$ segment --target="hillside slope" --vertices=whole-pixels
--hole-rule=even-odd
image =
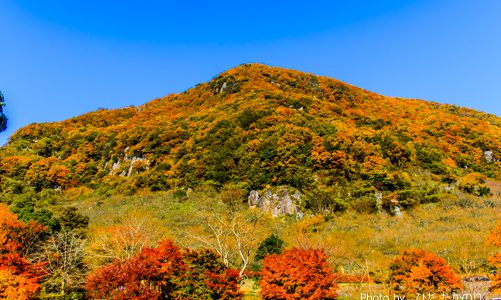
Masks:
[[[313,193],[317,199],[330,194],[329,203],[335,203],[340,198],[344,202],[363,198],[374,191],[380,191],[389,199],[397,199],[403,207],[425,202],[438,201],[436,195],[457,185],[466,192],[481,195],[490,193],[483,184],[487,176],[499,180],[501,172],[501,118],[465,108],[431,102],[382,96],[330,78],[258,64],[246,64],[224,72],[212,79],[182,93],[156,99],[141,106],[112,110],[100,110],[60,122],[29,125],[17,131],[0,151],[1,193],[21,193],[27,189],[91,189],[107,193],[135,192],[142,189],[157,190],[208,185],[218,188],[228,186],[245,190],[284,185]]]

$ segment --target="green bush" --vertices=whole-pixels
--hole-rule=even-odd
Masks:
[[[347,209],[348,205],[345,201],[337,197],[333,191],[322,190],[320,189],[315,189],[305,195],[305,208],[310,210],[316,214],[322,214],[338,212],[342,212]]]
[[[285,244],[285,242],[277,235],[273,233],[260,243],[256,252],[255,259],[257,261],[261,261],[266,255],[273,254],[279,254],[283,251]]]

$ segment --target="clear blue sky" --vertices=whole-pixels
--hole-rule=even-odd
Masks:
[[[45,122],[61,120],[103,107],[110,108],[141,104],[154,98],[183,90],[210,79],[219,72],[245,62],[258,62],[330,76],[385,95],[424,99],[470,107],[501,116],[501,0],[478,0],[364,1],[360,0],[304,1],[189,1],[21,0],[1,0],[0,5],[0,90],[4,93],[7,103],[6,112],[10,120],[8,132],[0,134],[1,144],[17,129],[32,122]]]

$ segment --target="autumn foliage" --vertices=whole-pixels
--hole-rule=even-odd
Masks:
[[[392,288],[396,293],[404,295],[415,295],[418,293],[445,293],[449,295],[453,292],[462,289],[461,279],[455,274],[451,267],[447,265],[445,260],[432,253],[419,249],[408,249],[400,256],[393,260],[390,266],[391,273],[390,278],[390,284]]]
[[[497,225],[491,232],[487,238],[486,243],[494,246],[498,248],[498,251],[498,252],[493,255],[489,260],[489,264],[496,268],[497,271],[495,275],[493,276],[491,286],[491,291],[494,293],[500,293],[501,291],[501,252],[499,249],[501,249],[501,221],[498,221]]]
[[[145,248],[137,255],[129,259],[122,261],[117,260],[111,264],[101,267],[88,276],[86,286],[89,296],[93,298],[123,299],[240,299],[241,295],[238,289],[238,271],[226,268],[220,261],[217,255],[208,250],[192,251],[188,250],[182,251],[170,241],[165,241],[155,248]]]
[[[336,281],[362,282],[370,278],[331,274],[324,251],[291,249],[279,254],[285,244],[275,237],[256,246],[268,226],[245,214],[233,213],[220,218],[211,215],[191,228],[199,242],[217,251],[181,249],[169,241],[153,246],[164,237],[165,219],[184,230],[197,220],[179,220],[200,209],[187,191],[221,191],[221,200],[232,210],[238,208],[250,190],[284,186],[302,192],[301,210],[318,215],[310,219],[307,231],[300,228],[285,240],[301,247],[323,247],[333,257],[342,257],[342,264],[364,252],[347,242],[337,244],[333,233],[323,227],[313,239],[313,234],[335,214],[351,209],[357,212],[394,211],[394,205],[404,209],[443,200],[442,205],[476,209],[477,205],[466,194],[492,198],[479,201],[478,208],[494,209],[497,205],[493,183],[501,178],[501,121],[499,117],[456,106],[418,100],[382,96],[331,78],[257,64],[245,64],[224,72],[184,92],[153,100],[141,106],[110,110],[102,109],[60,122],[32,124],[18,130],[0,150],[0,194],[24,223],[0,205],[0,299],[32,299],[41,287],[63,285],[55,273],[43,278],[44,263],[34,263],[32,250],[44,228],[33,220],[49,227],[50,235],[63,228],[73,230],[73,221],[87,225],[86,219],[56,218],[57,205],[66,206],[72,196],[92,214],[108,217],[103,200],[114,208],[136,209],[127,206],[131,198],[109,199],[109,195],[144,195],[151,191],[174,190],[173,197],[179,200],[175,209],[161,209],[161,225],[140,216],[106,220],[106,226],[97,227],[90,236],[81,235],[78,240],[88,239],[87,254],[79,253],[94,271],[87,277],[86,285],[89,297],[120,299],[239,299],[238,274],[227,266],[245,268],[264,257],[261,284],[264,299],[335,299]],[[449,291],[460,288],[460,281],[443,259],[421,250],[408,250],[391,265],[392,288],[398,292]],[[405,245],[417,246],[435,235],[401,243],[390,242],[391,233],[382,234],[371,243],[387,264],[387,253],[396,253]],[[366,231],[340,230],[359,244],[371,232],[379,235],[379,225],[365,227]],[[480,270],[487,255],[475,254],[478,259],[469,270]],[[499,247],[499,226],[487,241]],[[499,268],[501,259],[499,253],[490,259],[490,264]],[[149,211],[151,201],[146,197],[140,201]],[[449,216],[440,216],[439,224],[447,224]],[[455,266],[467,260],[456,256]],[[82,276],[75,287],[81,293]],[[75,275],[81,276],[88,268],[81,268]],[[499,288],[499,274],[492,289]],[[91,195],[98,197],[95,201],[83,198]],[[57,281],[47,285],[48,276]],[[2,127],[0,93],[0,132]]]
[[[218,254],[213,251],[206,249],[202,249],[192,250],[186,249],[183,255],[183,260],[187,267],[187,273],[180,279],[179,289],[174,295],[179,299],[241,299],[242,297],[238,284],[239,277],[239,273],[236,269],[227,268],[222,262]]]
[[[7,146],[0,149],[0,177],[11,179],[0,181],[0,191],[10,193],[30,189],[67,189],[83,187],[105,193],[133,193],[139,190],[168,190],[174,187],[210,184],[220,187],[226,184],[243,183],[252,189],[283,185],[308,190],[325,187],[337,187],[330,193],[338,195],[346,202],[360,198],[371,187],[395,196],[403,208],[434,201],[437,191],[423,188],[421,182],[452,183],[459,181],[462,191],[487,196],[490,190],[483,183],[485,176],[500,177],[500,148],[501,122],[498,117],[459,107],[423,101],[382,96],[331,78],[257,64],[245,64],[222,73],[211,80],[181,93],[153,100],[141,106],[112,110],[103,109],[60,122],[30,125],[19,130],[12,136]],[[335,207],[345,207],[346,203],[333,199]],[[361,188],[352,182],[363,183]]]
[[[32,263],[26,255],[30,252],[33,245],[45,228],[35,222],[25,223],[18,220],[16,215],[11,213],[6,205],[0,204],[0,299],[31,299],[40,288],[40,284],[45,271],[43,267],[44,263]]]
[[[312,300],[319,299],[336,299],[336,292],[337,286],[334,280],[334,275],[326,260],[326,255],[323,250],[314,250],[312,249],[306,250],[294,248],[285,251],[281,254],[275,254],[269,255],[264,258],[261,274],[260,286],[263,299],[308,299]]]

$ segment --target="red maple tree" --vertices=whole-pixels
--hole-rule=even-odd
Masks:
[[[164,241],[156,248],[147,248],[131,259],[123,261],[117,260],[111,264],[98,269],[88,276],[86,281],[86,285],[89,296],[95,298],[128,299],[161,299],[162,294],[168,294],[173,288],[173,280],[187,268],[182,261],[180,249],[170,241]]]
[[[324,251],[312,249],[307,250],[292,248],[280,254],[269,255],[264,258],[260,284],[262,299],[308,299],[312,300],[319,299],[336,299],[336,293],[337,285],[334,281],[334,275],[326,260],[326,255]]]
[[[165,240],[157,248],[146,248],[137,255],[130,259],[122,261],[117,260],[111,264],[97,269],[87,277],[86,288],[91,298],[121,299],[195,299],[241,299],[242,296],[238,289],[238,271],[227,268],[220,261],[218,255],[209,250],[182,250],[169,240]]]

